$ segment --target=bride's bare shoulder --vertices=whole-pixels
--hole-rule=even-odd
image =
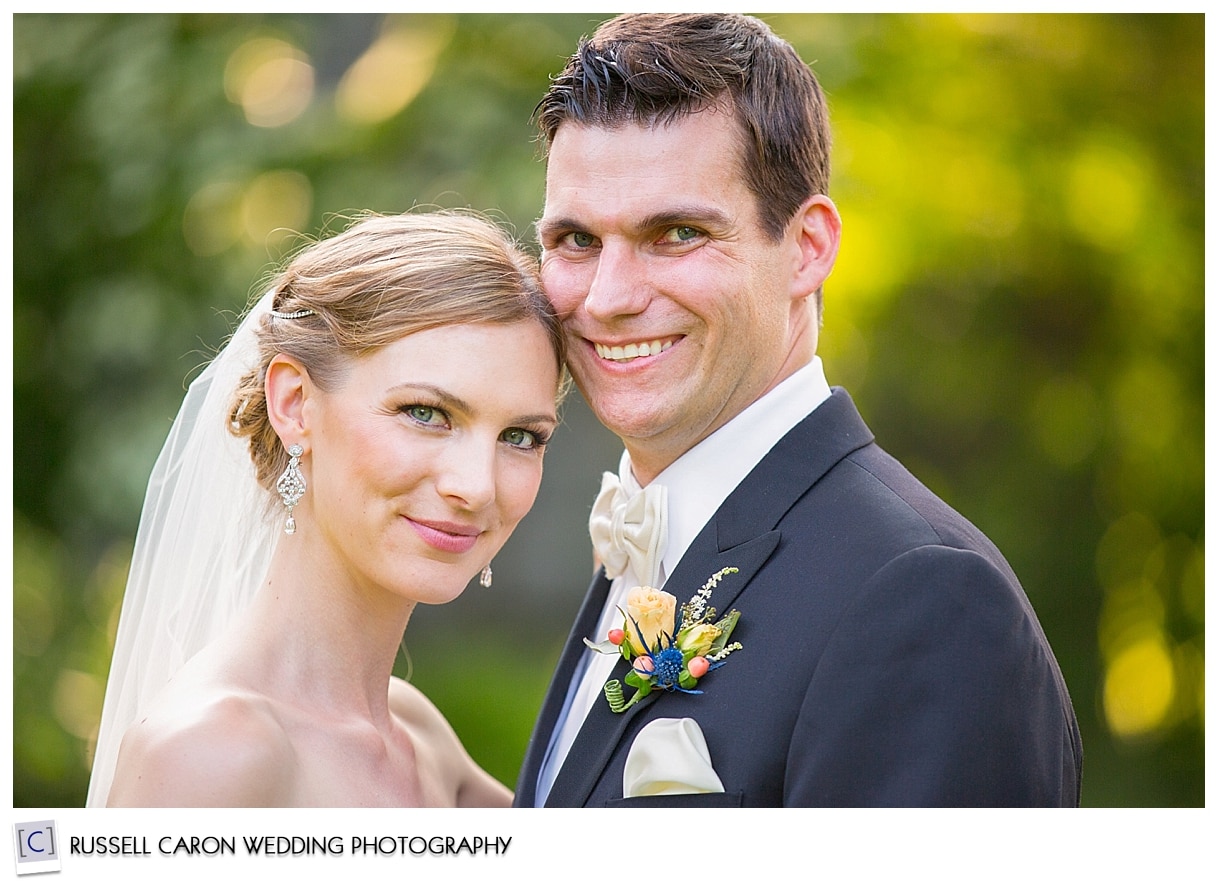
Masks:
[[[447,720],[434,704],[415,686],[397,677],[391,677],[389,688],[389,706],[392,714],[415,730],[443,737],[457,738]]]
[[[479,766],[468,754],[455,731],[439,709],[416,687],[396,677],[391,677],[389,691],[389,707],[394,716],[409,728],[416,737],[422,739],[431,754],[435,757],[443,776],[450,787],[453,804],[460,806],[505,807],[511,805],[512,795],[510,790]]]
[[[108,804],[112,806],[203,806],[222,807],[283,805],[288,796],[295,759],[292,744],[269,702],[262,695],[216,688],[181,701],[170,699],[157,705],[147,716],[133,724],[123,736]]]

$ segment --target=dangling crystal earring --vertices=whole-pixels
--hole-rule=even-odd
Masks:
[[[305,452],[299,444],[292,444],[287,451],[290,457],[289,463],[285,471],[278,480],[276,488],[288,513],[285,529],[285,534],[294,534],[296,530],[296,523],[293,516],[293,509],[303,496],[306,488],[306,482],[299,468],[299,457]]]
[[[482,569],[480,576],[480,585],[484,588],[490,588],[492,585],[493,573],[490,565],[489,564]]]

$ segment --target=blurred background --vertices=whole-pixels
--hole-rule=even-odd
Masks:
[[[1087,806],[1199,806],[1204,804],[1203,236],[1204,24],[1203,15],[764,15],[813,67],[828,94],[835,139],[832,194],[844,218],[844,246],[828,286],[821,349],[830,383],[847,386],[883,446],[995,540],[1019,574],[1058,656],[1080,719],[1086,755],[1083,800]],[[121,595],[146,480],[187,384],[229,333],[259,281],[306,234],[342,228],[335,216],[366,208],[390,213],[427,205],[486,209],[531,244],[545,173],[528,117],[549,80],[602,15],[27,15],[13,16],[13,527],[13,805],[82,806]],[[416,611],[400,667],[446,712],[476,760],[512,786],[550,674],[592,570],[584,526],[603,468],[615,468],[620,448],[574,392],[549,455],[539,503],[495,563],[494,588],[471,587],[453,604]]]

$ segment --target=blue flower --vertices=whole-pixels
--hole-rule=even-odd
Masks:
[[[702,690],[693,688],[706,673],[723,665],[725,657],[741,647],[740,643],[727,643],[740,615],[736,609],[717,622],[715,609],[707,605],[713,589],[724,576],[739,571],[729,566],[713,575],[691,600],[682,606],[680,624],[671,633],[661,630],[655,635],[653,645],[627,637],[627,623],[634,626],[631,634],[645,634],[634,617],[624,614],[623,628],[611,630],[607,640],[595,644],[585,638],[585,643],[590,649],[607,654],[619,654],[632,665],[624,678],[625,684],[635,687],[635,694],[627,701],[623,694],[623,683],[615,679],[605,683],[604,692],[612,710],[618,714],[645,697],[654,689],[702,695]],[[675,600],[666,592],[645,588],[651,597],[662,595],[670,611]]]
[[[636,657],[632,666],[633,672],[641,678],[650,680],[651,686],[671,691],[680,691],[692,694],[701,694],[701,690],[685,689],[681,684],[684,674],[687,680],[689,675],[686,666],[686,660],[682,652],[672,641],[670,635],[663,635],[669,638],[670,646],[658,651],[649,651],[644,655]]]

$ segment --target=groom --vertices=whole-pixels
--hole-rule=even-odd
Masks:
[[[616,17],[583,42],[538,106],[539,122],[548,147],[546,200],[538,231],[543,250],[543,279],[570,341],[570,367],[585,399],[625,446],[618,476],[607,475],[591,517],[600,569],[581,608],[543,705],[516,788],[517,806],[871,806],[1078,805],[1082,755],[1079,732],[1065,683],[1028,599],[998,548],[878,447],[845,390],[828,387],[817,351],[822,286],[837,256],[842,223],[828,191],[829,132],[824,98],[814,76],[790,46],[755,18],[721,14],[644,14]],[[622,624],[627,592],[640,585],[661,588],[684,604],[714,573],[735,567],[713,588],[710,606],[740,612],[731,640],[741,645],[686,691],[657,689],[619,714],[603,694],[607,679],[622,682],[629,669],[622,656],[588,649]],[[653,685],[664,680],[650,659],[637,663]]]

